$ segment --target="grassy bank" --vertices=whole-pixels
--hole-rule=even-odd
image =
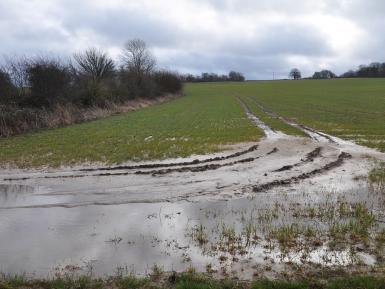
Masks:
[[[188,89],[187,95],[171,102],[142,109],[138,111],[126,113],[87,123],[79,124],[63,128],[49,130],[0,140],[0,163],[12,163],[21,167],[41,166],[45,165],[56,166],[63,164],[68,165],[86,161],[113,163],[117,163],[128,160],[134,161],[188,156],[192,154],[199,154],[218,151],[222,149],[220,145],[259,140],[263,133],[249,122],[236,99],[231,96],[223,96],[219,93],[208,93],[204,90],[196,89]]]
[[[147,278],[137,278],[130,276],[125,277],[121,276],[101,279],[94,279],[87,277],[61,277],[53,279],[29,279],[22,277],[3,277],[0,281],[0,289],[33,288],[46,289],[50,288],[61,289],[80,288],[78,289],[109,288],[123,289],[134,288],[159,288],[192,289],[219,289],[223,288],[246,289],[307,289],[315,288],[320,289],[376,289],[385,288],[385,279],[366,276],[362,276],[335,278],[328,280],[294,280],[288,281],[263,279],[250,282],[235,280],[219,280],[211,278],[201,274],[191,273],[182,273],[180,274],[170,275],[166,277],[162,276],[151,276]]]

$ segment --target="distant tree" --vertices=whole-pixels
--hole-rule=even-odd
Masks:
[[[338,77],[335,74],[329,70],[323,70],[319,72],[315,72],[312,77],[314,79],[329,79]]]
[[[206,73],[202,73],[201,77],[201,81],[206,82],[210,81],[210,74],[205,72]]]
[[[243,81],[245,80],[244,76],[240,72],[230,71],[228,77],[230,81]]]
[[[156,60],[148,49],[145,42],[140,39],[133,39],[126,42],[121,57],[126,67],[129,71],[134,73],[138,75],[148,74],[152,72],[156,64]]]
[[[301,73],[299,69],[295,68],[294,68],[290,71],[289,76],[291,78],[295,80],[300,79],[301,79]]]
[[[246,80],[242,73],[233,71],[230,71],[228,75],[222,74],[204,72],[199,76],[195,76],[191,74],[182,75],[181,74],[180,79],[185,82],[215,82],[236,81],[242,81]]]
[[[341,77],[347,78],[351,78],[356,77],[356,72],[352,70],[350,70],[346,72],[341,75]]]
[[[349,71],[342,74],[341,77],[348,77],[346,78],[353,77],[368,77],[372,78],[379,77],[385,77],[385,63],[374,62],[368,65],[360,65],[357,70],[349,70]]]
[[[194,75],[190,74],[185,75],[183,78],[182,76],[182,81],[190,82],[194,82],[195,80],[195,79]]]

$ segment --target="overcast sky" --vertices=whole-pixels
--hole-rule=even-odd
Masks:
[[[311,75],[315,70],[330,69],[339,74],[351,68],[374,61],[385,61],[385,0],[304,0],[300,1],[286,0],[23,0],[0,0],[0,55],[47,53],[65,55],[93,46],[107,50],[117,60],[122,46],[127,39],[140,38],[146,41],[158,60],[158,66],[182,72],[199,73],[205,71],[222,73],[234,70],[243,72],[248,79],[271,79],[274,72],[277,77],[287,77],[290,68],[298,67],[304,75]]]

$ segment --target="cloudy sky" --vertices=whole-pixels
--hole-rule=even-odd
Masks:
[[[107,50],[117,60],[121,47],[127,39],[140,38],[146,41],[158,60],[158,66],[182,72],[197,73],[204,71],[222,73],[232,70],[242,71],[249,79],[271,79],[274,72],[277,77],[286,77],[291,67],[298,67],[305,76],[312,74],[315,70],[328,69],[341,73],[360,64],[369,63],[373,61],[385,61],[385,0],[304,0],[300,1],[286,0],[0,0],[0,55],[20,54],[27,55],[42,53],[65,55],[93,46]]]

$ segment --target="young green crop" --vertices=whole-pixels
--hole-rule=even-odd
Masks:
[[[262,131],[255,127],[247,118],[237,100],[229,94],[225,96],[210,89],[196,89],[189,86],[186,90],[187,95],[171,102],[146,108],[138,111],[126,113],[95,121],[57,129],[48,130],[0,140],[0,164],[12,163],[20,167],[25,167],[49,165],[51,166],[68,165],[89,161],[93,162],[118,163],[130,160],[134,161],[180,157],[223,150],[223,145],[251,141],[256,141],[263,135]]]

